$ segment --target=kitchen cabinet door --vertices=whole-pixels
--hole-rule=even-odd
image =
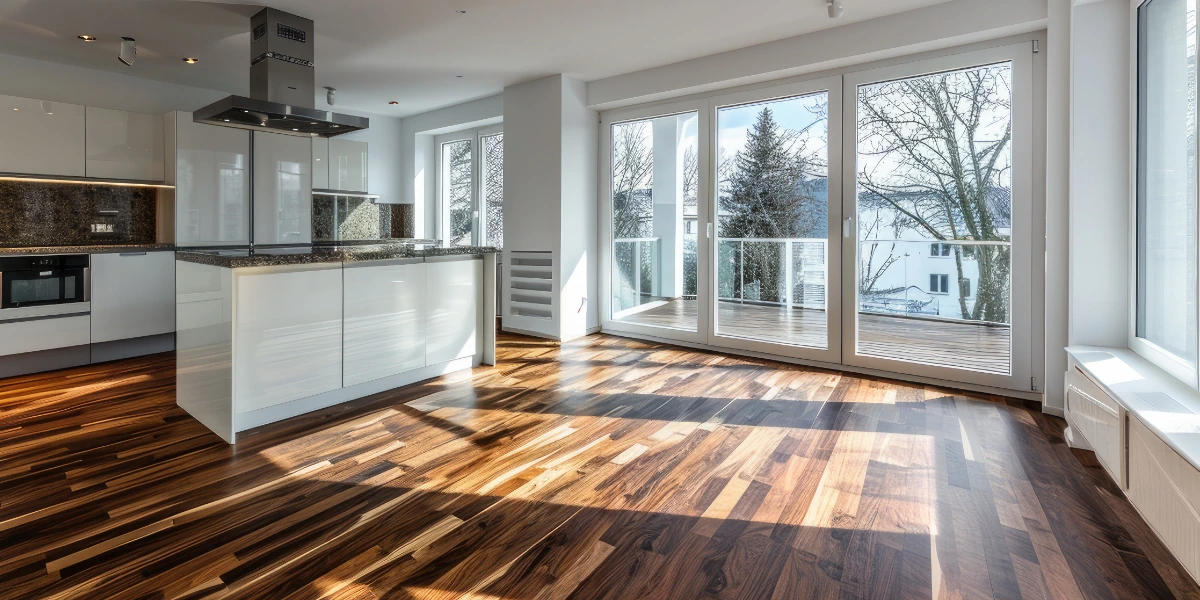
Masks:
[[[467,260],[440,261],[427,263],[427,304],[429,312],[426,341],[426,365],[433,365],[464,357],[475,355],[478,351],[478,331],[481,317],[482,271],[482,260]]]
[[[338,265],[295,271],[287,270],[235,275],[234,394],[236,404],[235,412],[241,414],[342,388],[342,268]]]
[[[85,177],[85,107],[78,105],[7,96],[0,96],[0,130],[3,141],[0,145],[0,172],[5,173],[78,177]]]
[[[422,263],[376,266],[348,266],[343,270],[344,290],[344,345],[343,378],[345,387],[401,373],[425,366],[427,305],[426,300],[426,265]]]
[[[313,189],[327,189],[330,187],[329,182],[329,138],[321,137],[312,137],[312,163],[311,168]]]
[[[125,253],[96,254],[91,257],[91,342],[96,343],[170,333],[175,332],[175,260],[173,252],[134,252]]]
[[[86,106],[86,177],[151,181],[164,181],[164,143],[163,122],[162,117]]]
[[[194,123],[190,112],[173,113],[176,142],[174,173],[176,205],[176,244],[180,246],[245,245],[249,243],[249,208],[250,176],[249,172],[250,132],[233,128]]]
[[[312,182],[311,178],[312,144],[308,138],[264,132],[254,132],[254,244],[306,244],[312,242]]]
[[[329,178],[330,188],[345,191],[368,192],[368,144],[365,142],[346,140],[334,137],[329,139],[329,159],[330,163]]]

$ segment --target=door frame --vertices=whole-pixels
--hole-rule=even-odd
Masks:
[[[706,344],[807,360],[836,363],[841,359],[842,291],[840,262],[842,255],[840,236],[842,213],[841,192],[842,178],[837,175],[842,172],[842,76],[836,75],[801,80],[779,85],[724,94],[708,98],[712,146],[707,154],[713,162],[719,151],[719,111],[724,108],[765,103],[826,92],[828,99],[827,134],[828,143],[827,160],[827,194],[828,228],[826,252],[826,349],[821,349],[718,334],[717,289],[715,273],[707,292],[711,304],[707,318],[709,335]],[[717,265],[718,251],[716,223],[718,176],[714,169],[709,183],[711,191],[709,222],[714,223],[707,263]]]
[[[846,365],[884,371],[904,373],[927,378],[1029,392],[1034,373],[1033,346],[1034,307],[1033,288],[1035,272],[1033,216],[1036,210],[1044,214],[1044,201],[1035,189],[1034,154],[1035,145],[1034,62],[1030,43],[1020,42],[921,59],[893,65],[851,72],[844,75],[843,128],[848,141],[844,146],[843,169],[843,213],[848,220],[850,235],[843,238],[843,294],[848,310],[844,311],[842,329],[844,340],[841,362]],[[1012,141],[1012,210],[1010,319],[1010,374],[1004,375],[861,355],[857,354],[858,316],[859,241],[857,202],[857,87],[863,85],[964,69],[1011,61],[1013,70]]]
[[[706,149],[709,142],[711,115],[707,99],[663,102],[601,112],[599,137],[600,147],[598,214],[601,247],[598,252],[599,308],[601,327],[605,330],[691,343],[706,343],[711,325],[708,296],[704,291],[710,289],[710,265],[700,258],[707,255],[710,241],[704,232],[708,231],[711,197],[712,161]],[[697,197],[697,322],[695,331],[663,327],[650,326],[612,319],[612,255],[613,249],[612,204],[612,133],[614,125],[694,112],[697,116],[697,160],[698,164]]]

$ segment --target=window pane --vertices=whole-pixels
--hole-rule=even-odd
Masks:
[[[857,208],[859,230],[857,331],[856,352],[860,355],[997,374],[1011,373],[1011,292],[1012,64],[1007,62],[859,86],[857,90]]]
[[[1196,287],[1197,168],[1196,164],[1196,0],[1152,0],[1139,8],[1138,273],[1137,335],[1193,364],[1197,358]]]
[[[696,331],[698,311],[696,298],[698,253],[696,228],[689,226],[697,220],[698,160],[697,113],[687,113],[613,125],[611,130],[612,166],[612,227],[613,235],[611,284],[612,300],[612,319],[641,325]]]
[[[719,109],[718,116],[717,281],[717,334],[727,336],[822,349],[829,347],[826,308],[828,213],[828,93],[821,93]]]
[[[473,203],[472,154],[472,143],[469,139],[442,144],[442,182],[444,214],[447,224],[446,230],[448,234],[447,244],[467,246],[472,245]]]
[[[482,177],[486,219],[485,223],[486,239],[485,245],[499,248],[503,248],[503,200],[504,152],[503,133],[482,137],[483,155],[483,173]]]

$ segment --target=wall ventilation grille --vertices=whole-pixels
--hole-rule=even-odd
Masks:
[[[553,254],[549,252],[512,252],[508,283],[509,303],[509,315],[548,320],[553,320],[553,281],[554,263]]]

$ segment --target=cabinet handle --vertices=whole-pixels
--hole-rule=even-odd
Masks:
[[[143,256],[147,255],[147,252],[123,252],[118,255],[122,256]]]

